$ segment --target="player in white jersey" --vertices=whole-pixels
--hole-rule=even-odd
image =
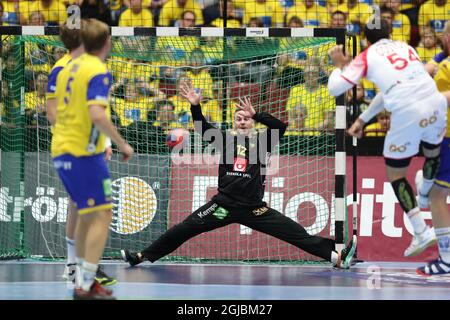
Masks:
[[[412,157],[418,153],[422,141],[425,161],[423,166],[424,182],[421,186],[420,194],[427,195],[432,187],[439,165],[440,145],[445,133],[447,109],[447,99],[438,91],[434,81],[426,71],[416,51],[406,43],[389,40],[390,26],[382,19],[379,28],[369,27],[375,23],[368,24],[365,28],[365,33],[370,46],[346,66],[348,59],[343,53],[342,46],[337,46],[330,50],[329,54],[336,68],[330,76],[328,86],[330,93],[334,96],[341,95],[358,83],[360,79],[364,77],[373,82],[379,87],[380,93],[376,96],[367,110],[359,117],[348,131],[350,135],[360,138],[362,134],[364,125],[384,107],[387,111],[391,112],[391,125],[385,139],[383,152],[387,170],[387,176],[402,208],[407,215],[414,229],[414,236],[411,244],[405,251],[404,255],[408,257],[419,253],[436,242],[433,229],[427,226],[420,212],[413,189],[406,179],[406,173]]]

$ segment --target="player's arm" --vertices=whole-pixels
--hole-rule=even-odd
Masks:
[[[448,107],[450,107],[450,91],[445,91],[440,93],[443,95],[444,95],[444,96],[447,100]]]
[[[425,68],[428,73],[433,77],[434,77],[437,72],[439,64],[446,58],[446,56],[444,52],[440,52],[425,64]]]
[[[364,51],[360,54],[346,67],[345,67],[349,60],[348,56],[344,55],[342,45],[339,45],[329,50],[329,54],[334,66],[336,67],[331,74],[328,80],[328,88],[331,95],[336,96],[341,95],[350,89],[359,82],[359,80],[365,76],[367,70],[366,51]]]
[[[49,73],[48,80],[46,98],[46,115],[48,120],[51,125],[54,125],[56,121],[57,104],[57,100],[55,95],[56,87],[56,83],[57,77],[59,73],[63,68],[61,67],[57,67],[53,69],[52,70],[50,74]]]
[[[55,98],[47,98],[46,101],[46,115],[47,119],[52,126],[55,125],[56,121],[57,102],[57,99]]]
[[[263,124],[269,128],[271,130],[279,130],[280,134],[280,137],[282,137],[287,129],[287,125],[283,122],[270,114],[265,112],[258,112],[254,114],[253,119],[258,122]]]
[[[106,137],[105,146],[105,160],[109,161],[111,159],[112,153],[112,144],[110,136]]]
[[[427,62],[424,67],[428,74],[432,77],[434,77],[434,76],[436,72],[436,67],[438,67],[434,63],[430,61],[431,62]]]
[[[123,155],[125,162],[133,155],[133,149],[121,136],[114,125],[106,114],[106,106],[108,105],[109,97],[108,99],[112,77],[109,73],[105,74],[98,74],[91,78],[88,85],[87,96],[87,102],[89,109],[90,118],[97,129],[108,137],[117,145],[119,150]]]
[[[114,125],[111,121],[107,116],[106,111],[104,105],[97,104],[93,104],[89,106],[89,113],[90,117],[96,128],[112,140],[118,147],[120,151],[123,155],[126,162],[133,154],[133,149],[122,137],[119,133]]]
[[[375,116],[383,110],[384,106],[384,102],[382,93],[378,93],[371,102],[369,106],[358,118],[349,129],[348,132],[351,136],[355,137],[360,138],[362,137],[364,125],[368,122]],[[450,100],[450,94],[448,98]]]
[[[220,132],[220,130],[216,128],[207,121],[202,112],[200,103],[202,99],[202,97],[200,93],[195,92],[194,88],[190,82],[184,82],[180,84],[180,93],[191,105],[191,112],[195,130],[201,133],[202,138],[207,130],[215,130]]]

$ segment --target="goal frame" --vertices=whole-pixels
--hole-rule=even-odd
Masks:
[[[224,28],[202,27],[185,28],[177,27],[110,27],[110,36],[134,36],[165,37],[170,36],[175,37],[186,36],[209,37],[227,37],[231,36],[242,37],[290,37],[297,38],[301,37],[328,38],[335,38],[336,44],[341,45],[345,48],[346,32],[345,28],[239,28]],[[335,98],[336,105],[335,118],[335,184],[334,197],[335,216],[334,225],[335,233],[336,249],[341,251],[345,246],[346,230],[345,226],[347,213],[346,194],[346,150],[345,143],[346,117],[345,94]],[[3,36],[52,36],[59,35],[59,27],[55,26],[0,26],[0,42],[3,42]],[[22,249],[15,254],[0,255],[0,259],[15,259],[26,256]],[[2,84],[3,80],[1,75],[4,63],[0,56],[0,88]],[[24,214],[24,210],[22,206],[21,218]],[[3,151],[0,148],[0,160]],[[21,176],[21,184],[24,184],[24,180]],[[2,99],[2,94],[0,90],[0,99]],[[8,168],[2,168],[0,163],[0,170]]]

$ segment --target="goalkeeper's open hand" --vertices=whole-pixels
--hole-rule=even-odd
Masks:
[[[247,117],[252,118],[255,114],[256,113],[254,108],[252,105],[250,98],[246,96],[242,99],[243,98],[239,98],[239,103],[235,106],[240,110],[241,110],[245,112]]]
[[[202,99],[202,96],[200,92],[201,91],[197,92],[196,91],[193,87],[191,82],[181,82],[180,87],[180,92],[181,96],[188,100],[191,104],[192,105],[199,105]]]

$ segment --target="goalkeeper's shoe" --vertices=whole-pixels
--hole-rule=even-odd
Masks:
[[[420,194],[420,190],[423,182],[423,172],[422,170],[418,170],[416,173],[415,179],[415,183],[418,196],[417,199],[419,207],[420,208],[422,209],[430,207],[429,206],[429,200],[428,195],[424,195]]]
[[[335,266],[333,267],[344,269],[348,269],[351,265],[354,255],[356,251],[357,243],[357,238],[354,234],[351,240],[345,248],[340,252],[339,259]]]
[[[80,288],[75,288],[73,295],[74,300],[115,300],[116,298],[112,295],[112,291],[104,288],[100,285],[98,281],[95,280],[92,285],[89,291],[86,291]]]
[[[64,273],[63,273],[62,277],[64,281],[75,283],[76,267],[76,263],[72,263],[74,264],[67,264],[65,267]]]
[[[114,278],[107,275],[104,271],[102,266],[100,265],[99,264],[95,278],[95,280],[97,280],[99,284],[103,286],[107,286],[112,285],[117,283],[117,280]]]
[[[417,274],[424,275],[422,276],[443,275],[450,275],[450,263],[447,263],[442,260],[440,256],[439,257],[439,258],[426,264],[425,266],[421,267],[420,267],[416,270]]]
[[[420,234],[414,234],[412,241],[409,247],[405,250],[404,255],[406,257],[411,257],[416,255],[422,252],[427,248],[432,245],[436,243],[437,241],[434,231],[434,228],[427,226],[426,225],[426,229]]]
[[[131,267],[132,266],[135,266],[143,262],[144,261],[143,259],[139,257],[137,253],[130,252],[129,250],[121,250],[121,255],[124,261],[129,263]]]

